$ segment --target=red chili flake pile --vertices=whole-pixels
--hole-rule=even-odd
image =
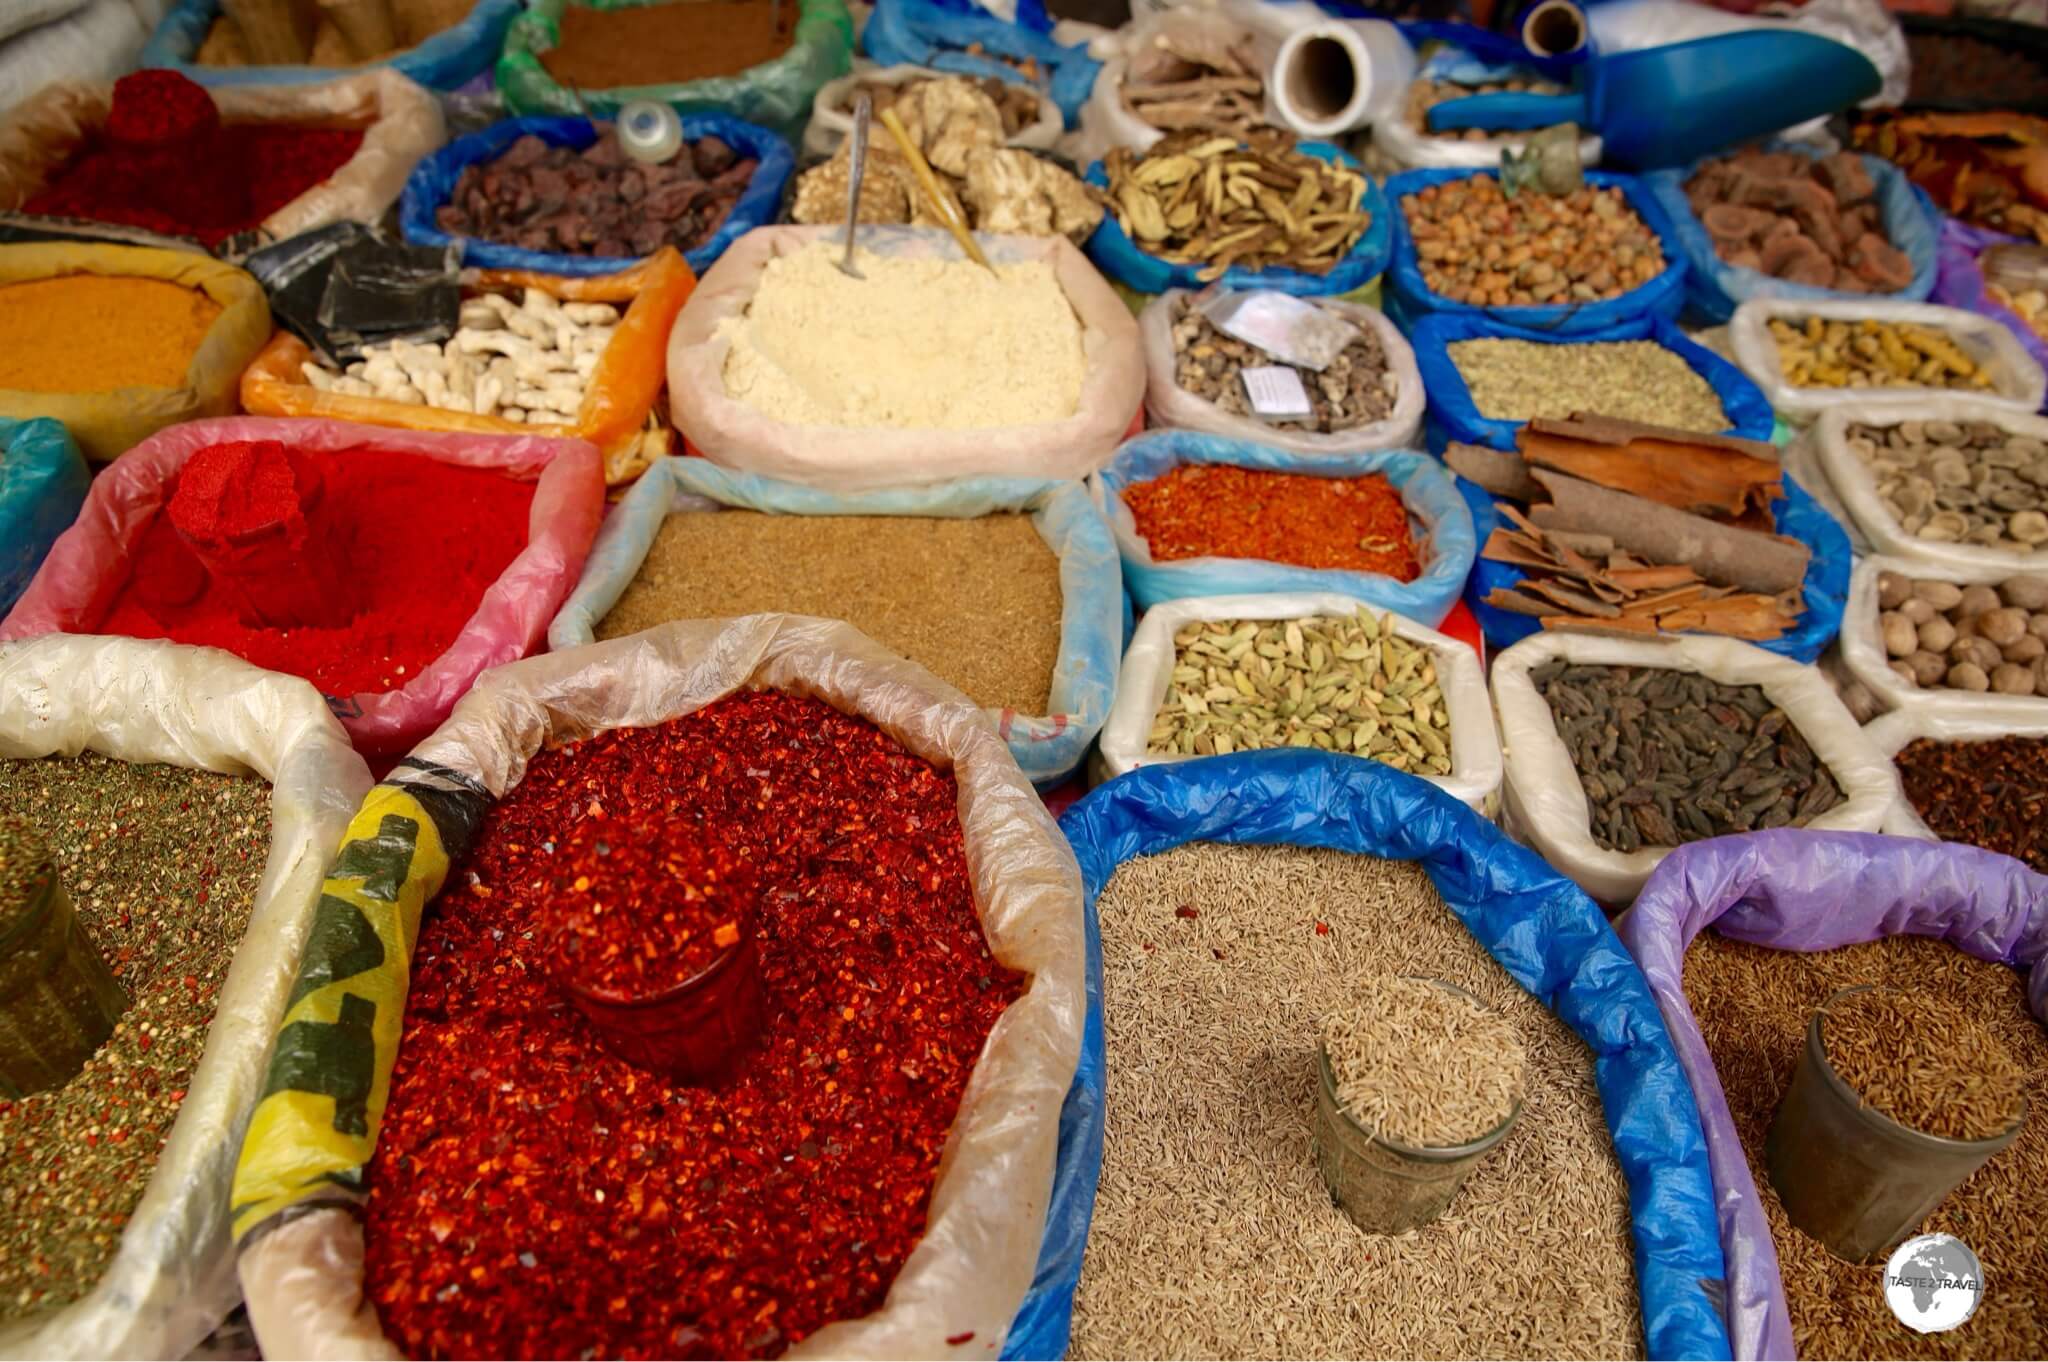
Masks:
[[[703,842],[689,823],[586,817],[567,837],[557,875],[557,918],[552,940],[555,977],[572,987],[626,1000],[661,994],[697,976],[740,940],[742,909],[752,881],[746,862],[720,844]]]
[[[1401,495],[1384,475],[1332,478],[1215,465],[1190,464],[1124,490],[1122,496],[1155,560],[1168,561],[1211,556],[1269,561],[1316,569],[1338,569],[1379,573],[1407,583],[1420,575],[1421,567]]]
[[[873,727],[811,699],[760,691],[726,698],[688,717],[650,728],[613,730],[536,756],[523,782],[491,810],[474,851],[425,919],[366,1212],[368,1292],[389,1335],[413,1357],[774,1357],[827,1323],[872,1313],[922,1234],[939,1161],[964,1088],[991,1029],[1024,980],[992,959],[973,905],[953,781]],[[587,818],[685,824],[749,862],[756,880],[764,1012],[762,1041],[715,1087],[678,1087],[612,1057],[548,979],[545,925],[554,909],[557,851]]]
[[[116,82],[106,126],[88,135],[71,159],[23,207],[30,214],[86,219],[197,239],[209,248],[236,234],[253,229],[292,200],[326,180],[356,155],[365,137],[362,130],[259,123],[220,123],[210,94],[184,76],[163,69],[131,73]]]
[[[409,453],[352,448],[340,453],[304,452],[303,461],[318,468],[324,484],[322,500],[308,521],[325,518],[331,541],[347,545],[340,571],[356,585],[360,609],[346,626],[284,630],[242,623],[235,598],[210,586],[204,569],[179,537],[168,514],[159,514],[140,538],[130,573],[96,632],[220,647],[260,667],[306,678],[327,695],[341,697],[400,688],[448,649],[475,612],[485,592],[526,545],[534,484]]]

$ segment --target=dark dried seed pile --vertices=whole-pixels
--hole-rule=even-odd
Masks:
[[[1950,1139],[1983,1140],[2005,1133],[2020,1118],[2026,1074],[1988,1026],[1940,995],[1886,987],[1849,994],[1827,1006],[1820,1031],[1827,1062],[1867,1106],[1915,1130]]]
[[[1988,741],[1947,743],[1921,738],[1909,744],[1895,756],[1905,794],[1930,830],[1943,840],[1966,843],[2020,859],[2036,870],[2048,873],[2048,777],[2048,738],[2007,737]]]
[[[1839,785],[1786,715],[1757,685],[1724,685],[1692,673],[1668,669],[1569,664],[1561,658],[1533,669],[1529,678],[1545,700],[1576,767],[1591,809],[1592,835],[1602,848],[1628,853],[1646,846],[1670,847],[1717,836],[1760,829],[1802,825],[1843,801]]]

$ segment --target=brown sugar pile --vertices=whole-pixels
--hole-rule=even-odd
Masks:
[[[797,2],[793,0],[780,8],[780,22],[771,0],[680,0],[676,2],[603,10],[573,3],[562,12],[557,45],[539,57],[542,65],[555,80],[567,86],[600,89],[672,83],[739,73],[778,57],[792,48]]]

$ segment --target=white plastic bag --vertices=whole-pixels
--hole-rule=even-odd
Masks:
[[[1869,549],[1915,565],[1911,570],[1921,575],[1942,575],[1929,569],[1965,572],[1981,569],[2002,575],[2048,569],[2048,552],[2025,553],[1986,546],[1923,540],[1907,534],[1877,489],[1876,477],[1848,445],[1848,429],[1853,425],[1888,426],[1907,421],[1986,421],[2017,435],[2048,441],[2048,418],[1973,399],[1932,396],[1909,402],[1839,406],[1826,411],[1813,427],[1814,449],[1828,481],[1847,513],[1844,523],[1854,539],[1866,540]]]
[[[2007,737],[2048,738],[2048,710],[2026,719],[1911,708],[1882,715],[1865,728],[1866,735],[1889,763],[1911,742],[1924,737],[1941,742],[1976,742]],[[1887,835],[1941,840],[1925,822],[1902,788],[1881,829]]]
[[[1938,579],[1962,585],[1997,582],[2014,574],[2015,569],[1961,569],[1933,566],[1897,558],[1876,557],[1859,560],[1852,579],[1839,637],[1840,655],[1853,676],[1871,690],[1887,710],[1931,713],[1996,723],[2023,724],[2038,721],[2048,724],[2048,696],[2018,696],[1941,687],[1921,689],[1892,671],[1879,627],[1878,577],[1887,571],[1921,579]]]
[[[0,1326],[0,1355],[31,1357],[184,1357],[226,1317],[239,1297],[229,1233],[229,1190],[244,1127],[263,1085],[269,1044],[283,1013],[300,949],[312,924],[328,858],[370,782],[369,772],[312,684],[248,665],[222,651],[122,638],[54,635],[0,646],[0,758],[37,758],[93,751],[133,763],[161,763],[233,774],[253,773],[271,783],[272,843],[243,939],[221,991],[206,1048],[115,1256],[90,1293],[59,1311]]]
[[[901,85],[942,76],[948,73],[913,65],[894,65],[883,67],[860,61],[851,74],[835,78],[821,87],[813,100],[812,115],[804,133],[802,149],[807,156],[829,158],[853,129],[851,105],[856,85],[874,84]],[[1042,90],[1037,95],[1039,108],[1036,120],[1005,141],[1005,146],[1050,151],[1062,134],[1064,125],[1058,105]]]
[[[1174,634],[1190,622],[1217,620],[1283,620],[1317,616],[1353,616],[1365,602],[1337,593],[1275,593],[1182,598],[1147,609],[1125,654],[1114,703],[1100,739],[1099,754],[1107,778],[1121,775],[1140,766],[1192,759],[1147,752],[1155,716],[1167,693],[1176,656]],[[1423,777],[1482,813],[1490,814],[1503,777],[1502,753],[1487,695],[1484,671],[1472,647],[1400,615],[1392,615],[1395,635],[1431,649],[1450,724],[1451,774]]]
[[[1306,455],[1351,453],[1417,447],[1427,398],[1411,345],[1380,309],[1332,298],[1314,300],[1319,306],[1376,333],[1397,386],[1394,410],[1384,420],[1341,432],[1325,433],[1280,430],[1255,418],[1227,413],[1213,403],[1181,388],[1177,381],[1177,358],[1171,332],[1184,300],[1198,296],[1182,290],[1168,290],[1147,304],[1138,319],[1146,367],[1146,410],[1150,426],[1188,429],[1257,442]]]
[[[1573,759],[1560,737],[1547,704],[1528,677],[1531,670],[1557,657],[1576,664],[1664,668],[1694,672],[1722,684],[1757,684],[1786,714],[1839,784],[1845,799],[1805,827],[1876,832],[1897,795],[1896,774],[1855,721],[1820,672],[1736,640],[1692,636],[1658,643],[1557,631],[1535,635],[1501,653],[1493,662],[1492,683],[1505,757],[1505,808],[1516,829],[1539,854],[1605,904],[1631,902],[1652,870],[1673,848],[1656,846],[1626,853],[1601,848],[1590,833],[1590,808]]]
[[[817,1330],[785,1357],[957,1357],[947,1340],[971,1333],[992,1357],[1032,1279],[1051,1193],[1061,1108],[1078,1060],[1085,1016],[1083,907],[1078,867],[1058,829],[988,721],[964,696],[840,622],[765,613],[739,619],[675,622],[625,638],[529,659],[487,672],[441,728],[414,751],[409,765],[499,797],[518,784],[538,749],[615,727],[651,725],[687,714],[744,687],[809,694],[866,719],[954,776],[976,906],[995,958],[1031,979],[992,1030],[964,1094],[930,1203],[926,1229],[876,1312]],[[363,1222],[348,1210],[299,1204],[270,1215],[273,1230],[245,1230],[239,1266],[252,1320],[268,1357],[395,1357],[362,1290]],[[380,1052],[378,1083],[386,1082],[394,1055]],[[317,1152],[295,1176],[313,1174]]]
[[[1065,239],[976,234],[976,241],[994,264],[1037,260],[1049,262],[1082,327],[1086,373],[1075,414],[1040,424],[955,430],[869,429],[788,424],[727,395],[722,374],[730,343],[717,334],[720,321],[744,315],[769,261],[822,241],[843,240],[843,227],[780,226],[755,229],[734,243],[699,283],[673,327],[667,356],[672,416],[694,450],[722,466],[841,492],[918,485],[974,475],[1080,478],[1108,463],[1137,414],[1143,397],[1144,365],[1137,325],[1127,307],[1080,251]],[[952,237],[942,230],[906,227],[862,227],[858,245],[877,254],[964,259]]]
[[[91,0],[73,12],[48,22],[16,29],[0,46],[0,112],[12,108],[53,82],[69,80],[109,81],[131,69],[149,34],[128,0]],[[10,15],[0,12],[0,29],[12,26]]]
[[[0,42],[40,26],[69,16],[86,7],[90,0],[11,0],[10,4],[0,10]],[[130,0],[121,0],[121,4],[128,5]]]
[[[1911,403],[1925,413],[1928,404],[1966,395],[1943,390],[1908,386],[1849,388],[1795,387],[1786,382],[1768,322],[1777,318],[1796,323],[1810,317],[1851,322],[1865,320],[1922,325],[1943,331],[1978,364],[1988,368],[1994,381],[1990,391],[1966,394],[1975,403],[2023,414],[2038,410],[2048,392],[2048,376],[2005,326],[1990,318],[1959,309],[1931,304],[1872,300],[1831,300],[1753,299],[1739,305],[1729,323],[1729,339],[1739,367],[1761,388],[1775,411],[1786,421],[1801,425],[1836,407],[1860,410],[1887,403]]]

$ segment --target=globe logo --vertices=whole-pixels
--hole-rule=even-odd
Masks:
[[[1893,1313],[1906,1326],[1920,1333],[1934,1333],[1954,1329],[1970,1319],[1981,1301],[1984,1285],[1981,1262],[1970,1248],[1951,1235],[1935,1233],[1917,1236],[1906,1241],[1889,1256],[1883,1280],[1884,1295]]]

